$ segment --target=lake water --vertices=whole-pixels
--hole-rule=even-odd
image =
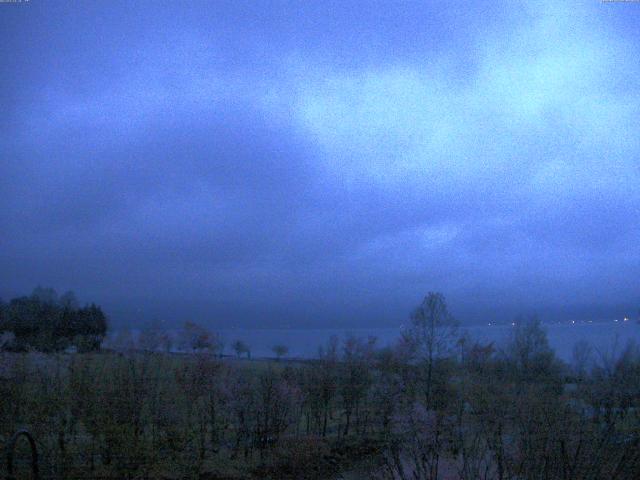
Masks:
[[[273,357],[272,346],[280,344],[289,347],[289,357],[299,357],[308,358],[317,355],[319,346],[327,343],[331,336],[345,337],[350,334],[360,337],[377,336],[379,347],[393,344],[400,337],[400,328],[371,328],[369,329],[237,329],[219,331],[225,341],[225,354],[232,354],[231,342],[240,339],[250,346],[253,357]],[[632,339],[640,344],[640,324],[631,321],[627,322],[618,322],[557,325],[544,325],[550,344],[560,358],[570,362],[574,345],[581,340],[585,340],[598,352],[620,351]],[[512,336],[514,327],[508,326],[473,326],[464,328],[472,338],[485,342],[494,342],[498,349]]]

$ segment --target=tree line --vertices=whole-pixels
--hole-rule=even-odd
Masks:
[[[54,289],[38,287],[33,290],[32,295],[13,298],[7,303],[0,301],[0,322],[1,346],[4,350],[17,351],[25,351],[30,349],[46,352],[62,351],[72,346],[81,351],[91,351],[98,350],[107,332],[108,324],[107,317],[99,306],[92,304],[81,307],[72,291],[59,296]]]

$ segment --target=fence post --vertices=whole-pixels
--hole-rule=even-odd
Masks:
[[[16,444],[20,436],[25,436],[30,444],[31,450],[31,468],[34,480],[38,480],[39,473],[38,468],[38,455],[35,440],[27,430],[23,429],[16,432],[9,440],[7,444],[7,480],[15,480],[13,469],[13,456]]]

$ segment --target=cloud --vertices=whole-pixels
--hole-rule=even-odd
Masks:
[[[18,294],[39,283],[78,290],[81,295],[105,302],[119,318],[136,318],[139,309],[157,314],[262,324],[397,323],[426,290],[443,290],[464,317],[474,318],[474,310],[500,305],[512,313],[517,310],[590,303],[631,305],[638,300],[633,280],[640,272],[639,143],[635,119],[640,114],[640,91],[636,88],[638,39],[625,13],[587,3],[570,8],[552,2],[518,7],[510,3],[372,5],[365,13],[359,4],[303,5],[293,10],[280,6],[222,4],[213,12],[206,4],[152,9],[147,4],[114,3],[87,10],[34,6],[29,16],[12,9],[11,21],[35,33],[31,43],[17,42],[11,55],[1,52],[13,73],[2,78],[8,120],[0,131],[4,176],[0,184],[0,250],[2,296]],[[118,16],[126,4],[127,22]],[[2,30],[14,38],[19,29]]]

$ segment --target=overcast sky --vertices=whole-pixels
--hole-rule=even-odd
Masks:
[[[117,323],[156,318],[178,321],[190,319],[217,326],[336,326],[399,325],[427,291],[442,291],[460,321],[471,322],[535,311],[549,317],[636,315],[640,300],[640,4],[560,1],[412,2],[103,1],[96,2],[34,0],[19,4],[0,4],[0,296],[6,300],[40,285],[75,291],[82,301],[97,301]]]

